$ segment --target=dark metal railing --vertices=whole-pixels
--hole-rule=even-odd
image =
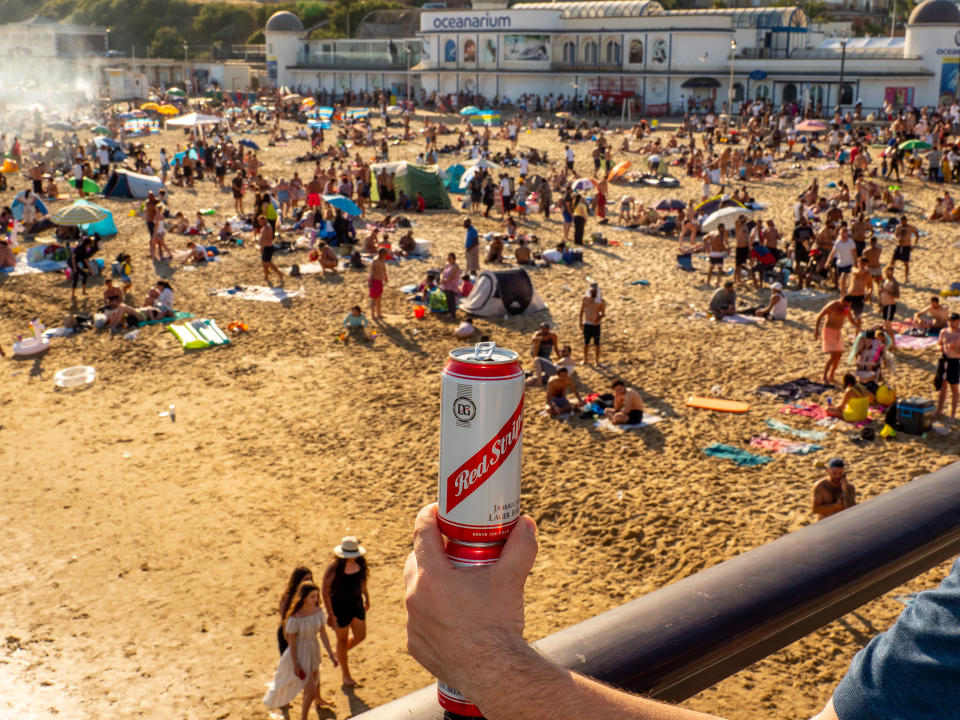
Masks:
[[[562,666],[622,688],[674,702],[688,698],[890,590],[960,552],[960,463],[955,463],[845,511],[543,639],[534,644],[547,657]],[[363,720],[437,720],[442,716],[434,685],[357,716]]]

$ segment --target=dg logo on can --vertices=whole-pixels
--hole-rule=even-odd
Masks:
[[[477,411],[476,407],[473,401],[466,397],[458,397],[454,400],[453,407],[453,414],[458,423],[467,423],[471,421],[475,418]]]

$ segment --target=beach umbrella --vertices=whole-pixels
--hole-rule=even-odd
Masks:
[[[302,103],[302,106],[312,107],[316,104],[316,100],[312,97],[307,97],[309,98],[304,99]]]
[[[465,167],[470,168],[474,167],[479,168],[494,169],[499,170],[503,168],[501,166],[485,158],[479,158],[475,159],[469,160],[462,163]]]
[[[51,222],[59,225],[76,226],[95,223],[105,219],[109,214],[106,210],[94,205],[74,203],[53,213],[50,217]]]
[[[184,98],[187,96],[186,92],[179,88],[175,87],[167,90],[165,94],[170,96],[174,96]]]
[[[108,128],[104,126],[100,125],[93,128],[91,132],[98,135],[109,135],[113,132]]]
[[[458,184],[460,189],[466,189],[469,185],[473,178],[482,168],[479,166],[474,166],[469,168],[460,176]]]
[[[139,110],[150,111],[158,111],[160,107],[158,103],[154,102],[146,102],[140,106]]]
[[[287,95],[283,96],[282,100],[285,102],[289,102],[298,101],[302,100],[302,96],[298,94],[294,93]]]
[[[459,111],[459,115],[464,116],[474,115],[479,114],[480,110],[474,106],[466,106]]]
[[[745,208],[742,204],[726,195],[717,195],[703,201],[694,207],[699,215],[707,215],[721,208],[730,207],[734,207]]]
[[[796,125],[796,130],[804,132],[818,132],[825,131],[827,128],[826,124],[817,120],[804,120]]]
[[[240,108],[236,107],[230,107],[224,112],[228,115],[233,115],[242,113],[244,111]]]
[[[332,206],[352,216],[357,216],[361,215],[361,210],[352,200],[343,195],[337,194],[322,195],[323,200]]]
[[[629,160],[625,160],[614,166],[610,171],[608,175],[608,181],[613,181],[623,176],[631,166],[631,162]]]
[[[100,186],[95,181],[87,177],[83,178],[82,186],[84,193],[91,194],[99,194],[101,190]],[[77,182],[75,178],[69,178],[65,177],[66,182],[75,188],[77,187]]]
[[[707,216],[701,226],[702,232],[710,232],[716,229],[721,223],[730,226],[735,222],[736,218],[742,215],[750,216],[752,212],[743,207],[727,207],[719,209]]]
[[[916,139],[910,139],[899,144],[898,148],[902,150],[914,151],[921,149],[929,149],[932,147],[929,143]]]
[[[589,178],[583,177],[576,180],[572,185],[572,189],[576,191],[590,191],[595,189],[596,185],[594,181]]]
[[[254,141],[247,139],[241,139],[238,144],[245,147],[255,150],[260,150],[260,148]]]
[[[264,105],[260,104],[256,104],[250,107],[251,111],[256,112],[267,112],[267,108]]]
[[[660,211],[679,211],[685,209],[685,204],[682,200],[673,198],[675,199],[666,199],[657,204],[656,209]]]
[[[172,105],[162,105],[158,107],[158,112],[163,115],[169,115],[171,116],[179,114],[179,109]]]

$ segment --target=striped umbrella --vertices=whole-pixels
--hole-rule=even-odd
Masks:
[[[75,203],[53,213],[50,217],[51,222],[59,225],[76,226],[98,222],[106,218],[109,213],[105,210],[101,208],[87,204],[81,204]]]

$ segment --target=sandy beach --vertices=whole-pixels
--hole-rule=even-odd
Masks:
[[[134,339],[97,330],[55,340],[43,356],[0,360],[0,520],[5,529],[0,556],[0,620],[6,645],[0,655],[0,716],[23,718],[267,718],[260,700],[276,666],[277,601],[291,570],[300,563],[320,572],[343,535],[357,535],[369,550],[371,603],[367,640],[350,655],[360,688],[346,693],[329,663],[321,668],[322,693],[337,700],[324,717],[345,718],[419,688],[432,680],[405,651],[402,568],[416,511],[436,497],[439,373],[448,350],[459,345],[449,320],[416,318],[401,286],[418,282],[452,250],[462,256],[464,210],[432,211],[414,217],[414,235],[431,240],[432,258],[391,263],[379,335],[369,347],[338,342],[342,318],[353,304],[367,308],[365,271],[286,278],[284,288],[301,294],[279,304],[211,295],[215,289],[263,284],[257,250],[250,241],[200,268],[151,264],[142,218],[127,215],[138,203],[100,199],[120,227],[99,256],[110,262],[121,251],[133,255],[133,296],[138,304],[161,276],[174,286],[177,310],[251,327],[226,347],[185,353],[163,325],[144,327]],[[744,447],[772,419],[815,430],[812,420],[780,413],[784,402],[755,392],[757,386],[805,377],[818,381],[824,360],[813,334],[814,316],[833,295],[791,294],[788,322],[748,325],[711,322],[703,316],[712,291],[705,283],[706,260],[695,257],[696,274],[676,270],[676,242],[610,226],[600,228],[612,245],[585,245],[583,264],[532,269],[531,276],[547,312],[473,323],[529,363],[529,338],[544,319],[581,355],[578,308],[590,280],[600,283],[608,308],[603,347],[606,366],[579,369],[581,390],[606,392],[618,376],[637,388],[663,422],[623,433],[596,428],[591,420],[546,418],[541,388],[527,390],[522,507],[539,523],[542,549],[527,586],[527,636],[532,641],[812,523],[810,493],[828,458],[843,455],[861,502],[952,462],[960,449],[958,430],[856,444],[849,426],[828,430],[823,449],[806,456],[779,454],[761,468],[741,468],[703,453],[712,442]],[[691,699],[687,706],[736,720],[806,718],[819,711],[856,651],[903,610],[896,596],[934,585],[948,572],[945,564]],[[902,182],[911,221],[925,231],[901,297],[901,318],[925,306],[929,297],[960,278],[955,225],[925,222],[939,187],[909,177]],[[71,310],[69,286],[61,273],[0,277],[0,343],[6,351],[34,317],[55,328]],[[754,214],[790,232],[793,199],[811,181],[849,180],[849,170],[816,171],[811,162],[791,177],[746,184],[764,210]],[[932,396],[937,350],[897,351],[894,387],[900,397]],[[193,190],[169,188],[171,210],[187,214],[219,204],[214,227],[231,215],[232,198],[205,180]],[[260,152],[265,177],[306,176],[313,164],[292,162],[309,144],[297,139]],[[610,212],[625,193],[654,204],[664,197],[699,198],[700,184],[686,177],[677,191],[611,185]],[[743,416],[685,408],[689,394],[709,395],[717,385],[723,397],[752,403]],[[55,371],[75,365],[93,365],[98,377],[86,390],[61,390],[52,383]],[[562,236],[559,216],[546,223],[538,216],[523,223],[547,250]],[[563,157],[555,130],[524,132],[520,143]],[[149,156],[186,142],[184,134],[169,130],[145,139]],[[102,278],[95,278],[75,312],[92,312],[101,306]],[[579,173],[589,175],[591,142],[574,143]],[[391,146],[391,159],[414,159],[423,144]],[[13,175],[0,205],[8,205],[28,181]],[[743,304],[766,304],[768,292],[745,289]],[[304,251],[276,257],[282,269],[307,260]],[[473,218],[482,234],[499,228],[499,221]],[[170,247],[183,250],[189,238],[169,236]],[[177,420],[159,415],[174,404]],[[874,306],[864,322],[880,321]]]

